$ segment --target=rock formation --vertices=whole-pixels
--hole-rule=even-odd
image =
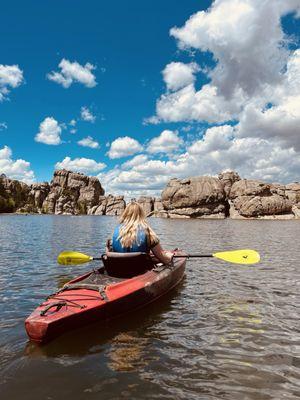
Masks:
[[[254,180],[247,180],[243,179],[234,183],[231,188],[229,195],[230,209],[230,213],[231,217],[256,217],[280,215],[292,215],[292,203],[285,194],[284,189],[279,185],[267,184],[263,182]]]
[[[107,196],[103,196],[99,198],[99,204],[89,209],[88,214],[91,215],[120,215],[126,207],[126,203],[124,199],[124,196],[117,196],[109,195]]]
[[[145,214],[148,215],[154,210],[154,199],[151,197],[145,196],[139,197],[136,201],[141,205],[144,210]]]
[[[75,173],[64,170],[56,170],[54,174],[53,178],[50,184],[49,191],[42,203],[41,212],[51,214],[84,214],[88,213],[89,209],[94,206],[99,204],[99,200],[100,196],[104,195],[104,191],[98,179],[94,177],[89,177],[79,173]]]
[[[25,183],[14,180],[7,178],[5,174],[0,174],[0,213],[11,212],[15,212],[17,208],[22,207],[26,202],[30,191],[30,187]]]
[[[196,177],[182,180],[174,179],[170,180],[166,188],[162,194],[163,205],[168,217],[175,218],[175,217],[214,218],[223,218],[227,216],[234,219],[253,218],[263,218],[268,219],[275,218],[286,219],[299,218],[300,214],[300,183],[295,183],[287,185],[275,184],[270,184],[257,180],[251,180],[241,179],[236,172],[230,171],[219,174],[218,178],[204,177]]]
[[[300,183],[294,183],[284,185],[277,183],[267,183],[257,180],[251,180],[241,179],[237,173],[232,171],[220,173],[217,177],[202,176],[183,179],[171,179],[162,193],[162,199],[144,196],[136,200],[145,210],[146,215],[167,218],[223,218],[227,217],[241,219],[258,218],[271,219],[275,218],[282,219],[300,218]],[[50,184],[46,182],[29,185],[18,181],[7,178],[4,174],[0,175],[0,212],[44,213],[77,215],[81,214],[98,215],[120,215],[126,207],[124,196],[104,195],[104,190],[96,177],[89,177],[82,174],[63,170],[54,171],[54,175]]]
[[[165,210],[167,210],[170,218],[205,218],[209,217],[218,218],[225,218],[227,214],[227,203],[224,189],[224,185],[221,180],[217,178],[203,176],[205,177],[195,177],[181,180],[177,179],[170,180],[167,186],[162,193],[162,204]]]

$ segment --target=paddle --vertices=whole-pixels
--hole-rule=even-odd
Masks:
[[[242,264],[254,264],[260,262],[260,254],[253,250],[246,249],[242,250],[238,250],[214,253],[209,255],[194,254],[178,255],[174,255],[174,258],[180,258],[184,257],[189,258],[199,258],[212,257],[220,259],[231,263]],[[65,251],[60,253],[57,259],[58,263],[62,265],[77,265],[85,263],[92,261],[97,261],[102,259],[100,258],[95,258],[91,256],[78,252],[70,251]]]

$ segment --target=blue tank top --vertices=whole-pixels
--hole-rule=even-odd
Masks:
[[[118,238],[121,225],[118,225],[115,229],[113,234],[112,243],[112,248],[113,252],[125,253],[130,252],[148,252],[148,248],[147,235],[144,229],[142,228],[138,228],[136,241],[133,243],[131,247],[126,248],[122,247],[121,241]]]

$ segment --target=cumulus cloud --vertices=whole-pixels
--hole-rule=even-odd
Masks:
[[[8,127],[6,123],[7,122],[0,122],[0,131],[6,130]]]
[[[144,154],[141,154],[136,156],[122,164],[122,167],[125,169],[129,169],[133,167],[135,167],[148,161],[148,156]]]
[[[0,102],[6,99],[11,89],[12,89],[16,88],[22,84],[24,80],[23,76],[23,72],[19,67],[18,65],[6,65],[0,64]]]
[[[12,160],[12,150],[7,146],[2,147],[4,148],[0,148],[0,171],[10,178],[20,180],[27,183],[32,183],[35,179],[34,172],[30,168],[30,162],[26,161],[22,159]]]
[[[299,151],[300,149],[300,135],[299,133],[300,119],[300,51],[299,49],[292,53],[288,61],[286,71],[283,75],[282,81],[279,85],[267,86],[265,90],[265,97],[263,105],[254,101],[246,105],[240,116],[239,130],[238,134],[242,137],[260,137],[268,139],[274,139],[279,140],[284,147],[293,147]],[[265,101],[269,100],[268,107],[265,107]]]
[[[195,85],[198,69],[194,64],[169,63],[163,71],[163,75],[168,91],[158,99],[156,106],[156,115],[146,119],[146,123],[192,121],[205,121],[218,124],[237,119],[248,105],[254,105],[261,113],[267,103],[276,103],[282,97],[280,93],[287,85],[287,75],[294,76],[293,80],[299,82],[295,75],[299,77],[298,56],[288,48],[288,44],[291,39],[285,34],[281,25],[281,20],[284,15],[294,12],[294,16],[299,16],[300,9],[299,0],[288,0],[284,2],[268,0],[264,1],[254,0],[216,0],[208,10],[199,12],[191,16],[182,27],[173,27],[170,32],[177,41],[180,49],[193,49],[203,52],[211,52],[216,63],[214,67],[207,66],[207,77],[211,81],[197,90]],[[186,71],[188,78],[181,80],[181,74],[177,71],[182,69]],[[299,85],[294,81],[293,91],[299,93]]]
[[[169,93],[163,94],[157,102],[156,109],[158,119],[165,122],[198,121],[206,121],[210,123],[222,123],[237,118],[241,110],[243,102],[243,97],[241,92],[236,92],[234,97],[227,99],[223,96],[218,94],[216,87],[210,84],[204,85],[198,92],[195,88],[193,84],[191,84],[177,91]]]
[[[94,123],[96,119],[96,116],[93,115],[91,111],[90,111],[88,107],[81,107],[81,119],[88,122]]]
[[[77,142],[80,146],[87,147],[91,148],[96,149],[100,148],[100,146],[98,142],[94,140],[91,136],[87,136],[87,137],[82,139]]]
[[[283,148],[278,140],[270,140],[253,137],[242,138],[237,136],[239,132],[239,126],[222,125],[208,128],[202,137],[186,147],[185,151],[170,159],[163,160],[151,159],[142,154],[105,173],[98,174],[101,181],[109,193],[124,193],[128,195],[146,194],[158,197],[168,181],[173,177],[184,178],[189,176],[210,175],[215,175],[219,172],[229,169],[235,170],[243,177],[283,183],[299,180],[300,160],[300,152],[291,147]]]
[[[182,88],[190,84],[194,83],[196,78],[195,73],[199,71],[199,66],[193,62],[189,64],[185,64],[181,62],[170,62],[165,68],[162,72],[164,81],[166,83],[167,89],[172,90],[177,90]]]
[[[116,139],[112,142],[109,150],[107,154],[108,154],[109,158],[113,159],[125,157],[132,155],[143,150],[141,145],[137,140],[127,136],[124,137],[120,137]]]
[[[62,131],[62,129],[56,120],[52,117],[46,117],[41,123],[39,129],[39,131],[35,137],[35,141],[50,145],[57,145],[61,144],[61,140],[60,136]]]
[[[182,144],[183,144],[183,140],[182,138],[178,136],[178,131],[165,130],[157,137],[155,137],[149,141],[147,148],[147,151],[152,154],[157,153],[171,153],[179,149]]]
[[[73,171],[77,172],[81,172],[87,174],[92,173],[90,174],[96,173],[104,169],[106,166],[105,164],[100,162],[96,162],[95,160],[86,158],[76,158],[72,160],[71,158],[67,156],[62,161],[55,164],[55,168],[58,169],[64,169]]]
[[[271,0],[262,1],[258,0],[216,0],[207,11],[201,11],[191,16],[182,28],[172,28],[170,34],[178,40],[179,48],[193,48],[198,50],[211,52],[218,64],[211,72],[212,83],[218,88],[223,95],[229,98],[236,88],[241,88],[249,95],[256,93],[266,84],[273,84],[281,81],[281,72],[285,66],[288,56],[288,52],[285,45],[286,39],[281,26],[281,17],[294,10],[300,10],[299,2],[294,0],[277,1]]]
[[[80,83],[89,88],[93,88],[97,85],[96,78],[92,71],[93,71],[97,68],[93,64],[89,63],[82,65],[77,62],[72,62],[68,60],[63,58],[59,64],[60,72],[53,71],[47,74],[48,79],[62,85],[64,88],[68,88],[75,82]]]

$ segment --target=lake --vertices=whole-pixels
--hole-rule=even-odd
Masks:
[[[250,266],[240,266],[213,259],[194,259],[188,261],[185,279],[176,289],[152,305],[112,322],[95,324],[67,334],[44,346],[37,346],[28,341],[24,327],[24,320],[43,299],[73,277],[91,269],[98,264],[69,267],[60,266],[55,262],[59,252],[73,249],[97,256],[104,251],[105,240],[112,232],[117,220],[113,217],[81,216],[41,216],[1,215],[0,220],[0,385],[1,399],[39,400],[44,399],[215,399],[242,400],[293,399],[300,397],[300,324],[299,320],[300,300],[300,221],[173,220],[151,218],[150,222],[166,248],[181,248],[191,253],[205,253],[242,248],[253,248],[261,253],[261,264]]]

